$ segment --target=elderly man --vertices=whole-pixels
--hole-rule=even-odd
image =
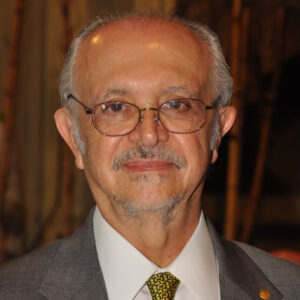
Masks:
[[[226,241],[219,237],[201,211],[201,196],[208,167],[217,160],[217,150],[222,138],[232,127],[236,114],[235,109],[229,105],[232,88],[232,81],[217,38],[206,26],[166,16],[132,15],[122,17],[98,18],[84,28],[74,40],[62,72],[60,88],[63,106],[55,114],[55,121],[59,132],[74,154],[76,166],[84,171],[96,203],[84,226],[68,239],[57,241],[3,267],[0,273],[0,299],[109,299],[116,300],[137,299],[282,299],[300,299],[300,267],[273,258],[261,251],[245,245]]]

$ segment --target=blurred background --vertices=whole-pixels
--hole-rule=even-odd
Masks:
[[[232,132],[221,145],[219,161],[209,169],[203,201],[204,211],[212,219],[219,231],[227,237],[244,241],[269,251],[287,249],[295,252],[300,251],[300,113],[299,105],[300,69],[300,0],[148,0],[0,0],[0,230],[0,262],[11,259],[50,241],[71,234],[82,223],[93,204],[93,200],[83,174],[73,166],[73,158],[56,131],[53,119],[54,112],[60,105],[58,90],[58,79],[66,50],[73,36],[84,23],[95,15],[112,12],[151,11],[166,12],[208,24],[219,35],[225,56],[231,68],[235,83],[233,102],[240,114]]]

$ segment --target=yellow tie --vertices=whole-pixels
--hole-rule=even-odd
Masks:
[[[175,295],[176,290],[180,282],[180,280],[178,279],[173,275],[169,272],[165,272],[161,273],[153,274],[147,282],[147,285],[150,291],[153,300],[173,300]]]

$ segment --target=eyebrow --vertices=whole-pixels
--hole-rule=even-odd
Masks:
[[[105,92],[103,97],[102,99],[104,100],[109,97],[112,96],[127,96],[131,94],[129,91],[121,88],[108,88]]]
[[[199,95],[199,91],[197,90],[192,90],[187,87],[184,85],[180,85],[178,86],[170,86],[162,88],[161,92],[163,93],[161,94],[169,93],[184,92],[188,93],[189,96],[197,97]],[[112,96],[131,96],[132,94],[131,92],[125,89],[121,88],[109,88],[105,90],[104,95],[105,96],[101,97],[101,102]]]
[[[162,90],[163,93],[172,93],[181,92],[185,92],[189,94],[189,96],[192,96],[197,97],[199,94],[200,93],[199,90],[192,90],[189,88],[183,85],[181,86],[172,86],[164,88]]]
[[[164,88],[163,87],[163,92],[171,92],[184,91],[188,91],[188,89],[184,86],[172,86]]]

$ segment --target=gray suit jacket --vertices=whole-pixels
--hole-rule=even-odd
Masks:
[[[93,232],[92,211],[88,217],[86,223],[74,234],[68,238],[56,241],[25,256],[1,266],[0,271],[0,299],[31,299],[54,299],[58,300],[77,299],[108,299],[102,272],[98,260]],[[260,299],[259,294],[261,289],[269,291],[272,299],[289,299],[293,300],[300,299],[300,267],[285,261],[274,258],[262,251],[247,245],[224,240],[215,231],[213,227],[209,222],[209,227],[219,264],[221,299],[232,300]]]

